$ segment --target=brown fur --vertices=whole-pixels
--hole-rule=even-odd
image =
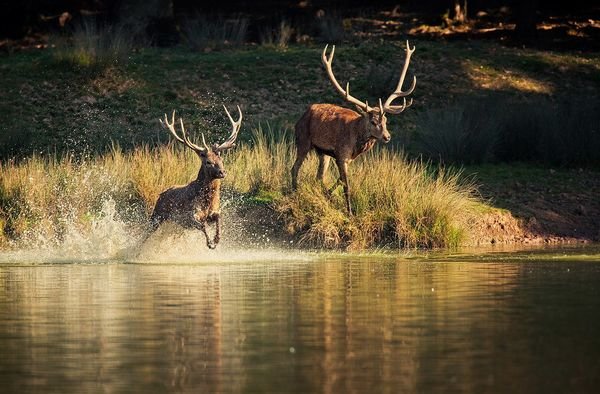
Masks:
[[[209,149],[202,134],[203,147],[197,145],[190,140],[181,118],[179,119],[180,129],[179,134],[175,128],[175,112],[174,110],[170,121],[165,113],[164,120],[160,118],[160,123],[167,128],[175,139],[195,152],[201,160],[202,164],[196,179],[185,186],[174,186],[161,193],[156,203],[151,219],[152,232],[163,222],[167,220],[174,222],[186,228],[193,228],[201,230],[204,234],[208,248],[214,249],[220,240],[221,223],[220,218],[220,191],[221,179],[226,176],[222,159],[220,155],[223,151],[233,148],[241,126],[242,112],[238,105],[239,119],[235,122],[224,105],[225,111],[232,126],[232,132],[228,139],[219,145],[215,144]],[[215,235],[211,241],[208,235],[206,225],[215,224]]]
[[[223,163],[219,154],[213,151],[197,153],[202,161],[202,166],[195,180],[184,186],[174,186],[161,193],[156,203],[151,219],[151,223],[153,232],[163,221],[172,221],[186,228],[202,230],[206,238],[207,246],[212,249],[216,247],[220,239],[221,224],[220,215],[220,192],[221,180],[226,174],[223,168]],[[215,236],[211,242],[206,229],[207,224],[215,224]]]
[[[311,150],[315,149],[319,157],[319,168],[316,177],[322,181],[331,157],[335,159],[340,175],[339,182],[343,184],[348,212],[352,214],[349,198],[349,188],[347,176],[347,167],[349,163],[361,154],[371,149],[378,139],[388,142],[390,137],[386,127],[386,117],[375,111],[367,113],[358,113],[352,110],[331,104],[312,104],[296,124],[295,135],[297,158],[292,169],[292,187],[296,190],[298,173],[303,161]]]

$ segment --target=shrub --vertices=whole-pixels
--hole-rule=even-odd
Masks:
[[[446,163],[461,163],[470,164],[487,162],[494,159],[494,151],[499,132],[494,102],[487,100],[464,101],[457,105],[446,108],[430,110],[420,114],[417,120],[418,135],[416,141],[418,151],[433,159]]]
[[[563,166],[600,166],[600,106],[597,102],[578,99],[567,99],[559,102],[553,102],[549,100],[542,100],[534,102],[507,103],[501,108],[498,146],[496,155],[500,161],[531,161]]]
[[[367,92],[370,97],[378,97],[385,100],[395,89],[398,82],[399,75],[397,69],[376,63],[368,66],[364,80],[368,81]]]
[[[430,158],[450,163],[478,164],[495,161],[509,162],[514,161],[535,162],[552,165],[569,166],[600,166],[600,105],[596,102],[570,98],[555,102],[548,99],[542,99],[526,101],[494,95],[484,99],[464,100],[457,104],[446,108],[428,111],[419,115],[417,122],[416,150]]]

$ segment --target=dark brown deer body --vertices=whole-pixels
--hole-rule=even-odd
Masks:
[[[161,193],[156,203],[151,219],[153,229],[157,228],[163,221],[172,221],[185,228],[201,230],[205,234],[208,248],[214,248],[220,239],[221,222],[220,217],[220,192],[221,180],[225,175],[224,171],[217,177],[204,169],[208,166],[203,163],[197,178],[185,186],[174,186]],[[215,234],[211,243],[207,231],[206,225],[215,224]],[[222,162],[219,157],[220,167],[222,167]]]
[[[170,124],[165,116],[164,124],[171,132],[177,140],[193,150],[197,153],[202,162],[197,178],[185,186],[174,186],[161,193],[156,203],[151,219],[151,225],[153,231],[163,222],[168,220],[190,229],[197,229],[203,232],[206,238],[207,246],[213,250],[220,240],[221,227],[220,212],[220,191],[221,181],[226,175],[222,158],[219,153],[235,146],[235,141],[241,125],[242,115],[240,110],[240,119],[235,123],[227,111],[227,114],[234,128],[228,140],[220,145],[213,145],[210,149],[206,144],[202,135],[204,148],[194,144],[189,140],[181,119],[181,137],[176,133],[174,125],[174,113]],[[207,231],[207,226],[213,224],[215,228],[215,235],[211,241]]]
[[[355,105],[358,112],[332,104],[314,104],[309,107],[295,126],[295,138],[297,153],[297,157],[292,169],[292,189],[296,189],[299,170],[308,153],[314,149],[317,153],[319,158],[319,165],[316,177],[322,182],[331,157],[335,159],[340,175],[339,182],[343,185],[348,213],[352,214],[349,193],[349,184],[347,174],[348,164],[362,153],[370,150],[378,139],[386,143],[390,141],[391,137],[386,125],[386,113],[399,114],[412,104],[412,98],[407,104],[406,97],[412,93],[416,84],[416,78],[413,78],[412,86],[405,93],[401,90],[413,50],[407,45],[407,53],[404,67],[397,88],[388,98],[383,105],[380,98],[378,107],[370,107],[367,102],[363,102],[350,95],[348,84],[344,90],[337,81],[331,68],[335,49],[334,45],[331,55],[327,58],[327,45],[322,53],[322,60],[330,79],[337,91],[349,102]],[[397,98],[403,98],[403,105],[397,105],[390,104]]]

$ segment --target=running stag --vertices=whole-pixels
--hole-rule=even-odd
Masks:
[[[313,149],[317,152],[319,159],[317,178],[322,181],[331,157],[335,159],[340,175],[339,181],[343,184],[348,213],[352,216],[352,212],[349,196],[349,187],[347,173],[348,164],[362,153],[371,149],[377,140],[383,140],[386,144],[391,138],[386,126],[386,114],[399,114],[412,105],[412,98],[407,102],[406,98],[414,91],[417,78],[413,76],[412,84],[408,90],[402,91],[403,86],[411,56],[415,49],[410,47],[407,40],[406,59],[396,89],[387,99],[384,104],[380,98],[377,107],[370,107],[366,101],[362,101],[350,95],[349,83],[344,90],[335,77],[332,68],[335,47],[334,45],[329,56],[327,56],[328,45],[322,52],[322,61],[331,82],[339,94],[343,96],[346,101],[355,106],[358,112],[332,104],[314,104],[310,106],[297,123],[295,127],[295,137],[297,157],[292,169],[292,188],[296,190],[298,173],[301,166],[308,153]],[[402,98],[402,105],[393,105],[394,100]]]
[[[214,249],[220,240],[221,225],[220,214],[220,193],[221,181],[226,175],[221,153],[226,150],[233,148],[241,126],[242,113],[238,105],[239,119],[235,122],[225,106],[224,107],[232,126],[232,132],[228,139],[220,145],[214,144],[209,148],[206,144],[203,133],[202,138],[203,146],[199,146],[190,141],[181,118],[179,120],[181,130],[180,135],[175,129],[175,112],[174,110],[170,123],[165,113],[164,121],[160,120],[161,124],[169,130],[176,140],[192,150],[197,154],[202,163],[196,179],[184,186],[174,186],[161,193],[156,203],[151,219],[152,232],[164,221],[168,220],[176,223],[185,228],[193,228],[202,231],[206,238],[207,245],[210,249]],[[208,224],[215,224],[215,234],[211,241],[206,229]]]

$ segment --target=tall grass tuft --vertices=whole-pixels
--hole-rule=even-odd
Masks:
[[[392,245],[398,247],[441,247],[458,245],[468,237],[468,222],[474,218],[477,200],[474,196],[474,187],[461,181],[460,174],[440,168],[433,172],[427,165],[420,162],[408,161],[404,155],[385,150],[376,150],[365,155],[350,166],[351,202],[355,210],[355,215],[351,217],[347,215],[341,187],[330,194],[329,189],[313,178],[318,164],[315,157],[310,157],[302,168],[299,181],[300,186],[297,192],[290,193],[289,172],[295,157],[293,144],[287,138],[275,139],[272,132],[259,129],[255,131],[252,147],[243,147],[234,154],[228,166],[232,187],[247,193],[269,193],[274,196],[273,205],[285,218],[289,232],[300,236],[301,240],[307,244],[319,247],[344,247],[352,249],[361,249],[384,245]],[[333,167],[329,173],[329,186],[338,177]]]
[[[103,68],[109,66],[121,65],[126,63],[134,46],[134,36],[130,30],[122,26],[116,25],[109,25],[103,26],[94,21],[83,21],[74,28],[70,39],[64,39],[59,40],[53,53],[55,60],[60,63],[66,63],[79,67],[88,69],[93,68]]]
[[[228,171],[229,183],[234,189],[243,193],[259,194],[263,193],[270,194],[274,193],[280,194],[288,188],[288,175],[290,167],[290,159],[294,154],[287,130],[275,130],[268,125],[264,127],[260,124],[253,132],[251,144],[243,144],[225,158]]]
[[[114,203],[116,211],[120,218],[134,225],[143,224],[161,192],[172,185],[188,183],[197,173],[199,160],[193,152],[176,148],[172,144],[154,149],[141,147],[126,155],[117,145],[109,153],[90,160],[77,162],[69,155],[58,157],[46,157],[34,156],[18,164],[0,164],[0,247],[11,239],[31,244],[60,242],[67,231],[87,232],[91,223],[100,216],[107,201]]]
[[[5,225],[0,232],[5,242],[10,238],[32,243],[60,241],[74,225],[83,232],[88,228],[93,218],[101,212],[103,204],[108,200],[112,200],[122,208],[122,213],[127,216],[136,216],[135,210],[139,207],[139,201],[136,197],[128,179],[127,167],[123,172],[120,153],[87,162],[77,163],[69,156],[44,158],[37,156],[32,157],[17,165],[4,164],[0,166],[0,215]]]
[[[276,28],[272,29],[267,29],[263,30],[260,35],[260,41],[261,45],[269,47],[274,47],[278,49],[286,49],[294,33],[294,30],[290,24],[286,21],[282,20]]]

